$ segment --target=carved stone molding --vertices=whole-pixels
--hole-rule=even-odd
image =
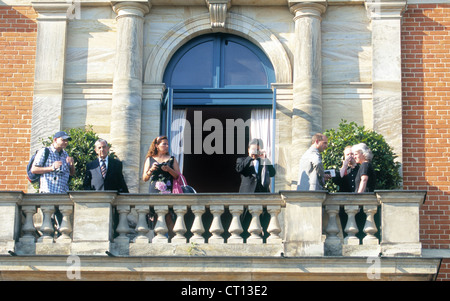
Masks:
[[[404,12],[405,12],[407,5],[407,0],[365,0],[365,5],[367,12],[368,18],[372,20],[377,19],[395,19],[402,18]]]
[[[38,14],[37,20],[40,21],[44,20],[49,21],[66,21],[70,13],[69,10],[71,6],[71,3],[64,1],[45,2],[39,1],[32,1],[31,3],[33,8]]]
[[[206,0],[206,2],[208,6],[210,14],[211,28],[225,28],[225,25],[227,16],[227,12],[228,10],[231,6],[231,0]]]

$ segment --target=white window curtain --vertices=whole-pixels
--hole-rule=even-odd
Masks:
[[[262,149],[266,152],[266,156],[274,165],[274,160],[272,150],[273,136],[273,126],[272,109],[255,109],[251,111],[251,119],[250,140],[255,139],[261,139],[263,143]],[[266,166],[263,166],[262,176],[265,177],[266,173],[265,170]],[[272,192],[274,188],[274,184],[272,180]],[[264,182],[264,178],[261,180]]]
[[[272,131],[273,127],[272,110],[270,109],[255,109],[251,111],[251,127],[250,140],[258,138],[262,140],[263,144],[264,144],[262,148],[266,151],[267,158],[271,160],[273,165],[272,148],[273,135]]]
[[[172,154],[176,159],[178,161],[181,173],[183,173],[184,153],[184,132],[186,125],[186,115],[187,109],[174,109],[172,112],[171,136],[170,146]]]

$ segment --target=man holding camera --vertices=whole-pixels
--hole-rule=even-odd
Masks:
[[[42,148],[36,155],[31,171],[34,174],[41,174],[39,193],[67,193],[69,190],[69,177],[74,175],[75,173],[74,159],[68,155],[68,154],[65,150],[71,138],[65,131],[58,131],[53,137],[53,142],[49,148],[49,154],[47,159],[45,159],[45,148]]]
[[[248,150],[249,156],[237,159],[236,164],[236,170],[241,176],[241,183],[239,191],[241,193],[266,192],[270,192],[270,177],[275,176],[276,171],[268,158],[266,158],[266,154],[264,150],[262,150],[263,144],[261,139],[253,139],[249,144]]]

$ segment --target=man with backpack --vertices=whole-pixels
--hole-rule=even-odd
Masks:
[[[40,175],[39,180],[39,193],[67,193],[69,190],[69,177],[75,174],[74,160],[68,154],[64,149],[66,148],[71,138],[65,131],[59,131],[53,137],[53,142],[50,147],[43,148],[36,153],[30,170],[31,174]],[[57,233],[62,221],[62,214],[57,207],[52,218]]]
[[[75,174],[74,160],[68,154],[64,149],[66,148],[71,138],[65,131],[56,132],[53,138],[53,142],[50,147],[39,150],[36,155],[31,169],[31,173],[40,175],[40,182],[39,193],[67,193],[69,190],[69,177]]]

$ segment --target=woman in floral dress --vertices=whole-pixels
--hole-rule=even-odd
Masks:
[[[172,193],[173,180],[179,178],[179,165],[176,159],[168,153],[169,147],[168,138],[165,136],[161,136],[154,139],[147,154],[143,171],[143,180],[146,182],[150,180],[149,193]]]

